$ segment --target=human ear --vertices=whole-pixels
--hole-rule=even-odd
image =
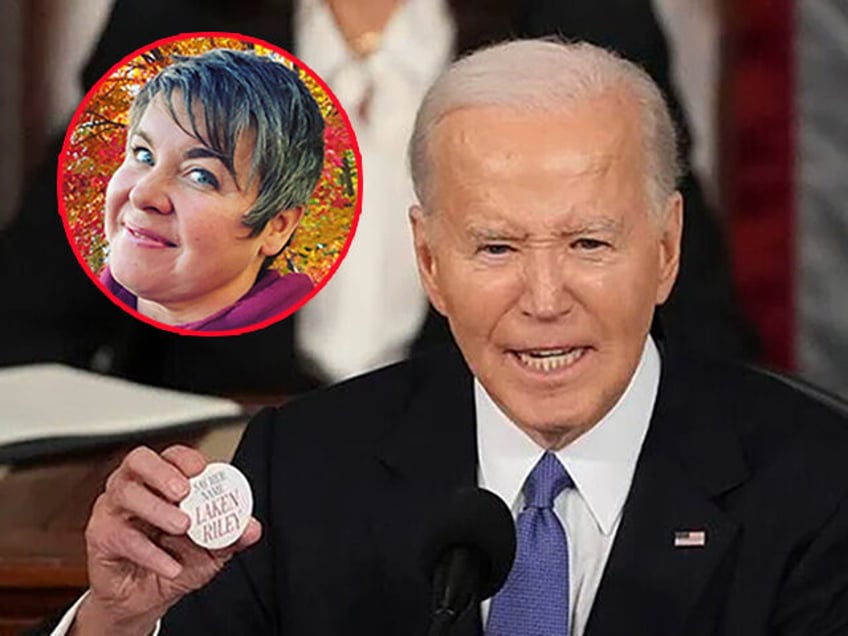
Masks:
[[[288,242],[302,218],[304,211],[302,206],[297,207],[281,211],[270,220],[266,225],[261,234],[259,254],[264,257],[271,256],[278,254]]]
[[[435,230],[434,225],[436,221],[433,217],[433,212],[427,212],[419,205],[415,204],[409,208],[409,217],[411,224],[418,269],[422,284],[429,299],[440,314],[445,315],[445,303],[440,290],[439,281],[438,261],[433,250],[433,235]]]
[[[655,304],[661,304],[665,302],[670,294],[677,276],[679,268],[683,222],[683,210],[684,204],[682,196],[679,192],[675,192],[668,199],[663,210],[660,231],[659,258],[659,276]]]

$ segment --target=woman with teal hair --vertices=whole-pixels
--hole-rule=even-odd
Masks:
[[[294,273],[283,276],[268,266],[287,244],[300,221],[323,167],[323,119],[316,102],[294,72],[271,58],[240,51],[219,49],[198,56],[182,57],[145,84],[131,107],[125,160],[112,177],[106,190],[105,231],[109,246],[107,265],[100,275],[101,281],[121,302],[153,321],[189,330],[222,331],[245,328],[281,314],[301,301],[314,287],[308,275]]]

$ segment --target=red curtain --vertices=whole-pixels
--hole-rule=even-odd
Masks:
[[[794,364],[794,141],[794,52],[793,48],[794,6],[791,0],[729,0],[725,5],[725,49],[722,118],[723,197],[729,213],[730,240],[735,280],[746,311],[757,327],[762,342],[764,362],[786,369],[792,369]]]

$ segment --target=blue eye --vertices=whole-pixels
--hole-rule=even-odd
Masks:
[[[189,174],[190,178],[197,184],[205,186],[210,186],[217,189],[219,186],[219,181],[214,175],[214,174],[207,170],[199,168],[193,168]]]
[[[153,155],[151,151],[144,147],[138,146],[132,148],[132,154],[136,161],[143,164],[152,166],[154,163]]]
[[[591,251],[597,250],[604,247],[608,247],[609,243],[601,240],[590,238],[581,238],[574,241],[573,246],[584,250]]]
[[[511,246],[506,244],[486,244],[478,247],[478,251],[486,254],[496,256],[506,254],[514,250]]]

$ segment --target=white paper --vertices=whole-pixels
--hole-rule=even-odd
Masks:
[[[243,411],[236,402],[220,398],[190,394],[136,384],[120,379],[99,375],[58,364],[49,363],[0,369],[0,446],[20,442],[59,437],[110,435],[133,433],[231,416],[238,416]]]

